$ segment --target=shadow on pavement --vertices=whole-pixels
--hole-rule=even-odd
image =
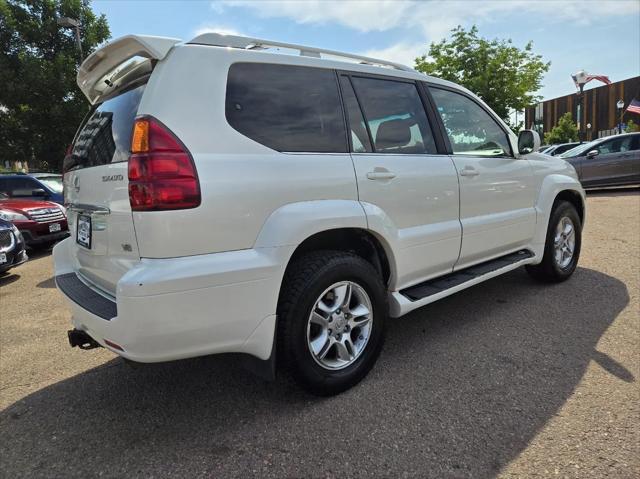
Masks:
[[[55,288],[56,286],[54,277],[52,277],[48,279],[40,282],[35,287],[47,289]]]
[[[635,380],[628,370],[595,348],[600,337],[630,301],[625,285],[613,277],[581,267],[570,281],[552,286],[536,284],[520,269],[389,323],[387,344],[374,370],[359,386],[335,398],[319,399],[305,395],[283,378],[270,385],[248,374],[229,358],[209,357],[131,369],[120,358],[37,391],[0,412],[0,469],[4,476],[107,476],[217,477],[230,476],[400,476],[403,472],[418,477],[492,477],[525,448],[534,436],[570,397],[592,359],[623,382]]]
[[[2,273],[0,273],[0,287],[4,286],[14,282],[18,280],[21,276],[13,271],[14,270],[9,270],[9,271]]]

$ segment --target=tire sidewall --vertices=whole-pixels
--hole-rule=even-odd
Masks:
[[[336,263],[329,263],[314,273],[297,304],[291,311],[292,329],[293,344],[291,348],[300,379],[314,388],[325,387],[327,392],[345,389],[359,381],[372,367],[382,347],[387,311],[387,305],[384,287],[379,276],[371,266],[363,260]],[[330,286],[341,281],[352,281],[362,287],[368,295],[372,305],[372,320],[370,336],[364,350],[354,363],[343,369],[335,370],[328,370],[319,365],[314,359],[307,343],[307,325],[310,314],[321,294]]]
[[[561,202],[553,211],[549,224],[546,243],[546,258],[555,275],[559,278],[566,278],[572,275],[576,268],[579,259],[581,248],[581,238],[582,228],[580,219],[575,208],[569,203],[565,202]],[[564,268],[560,267],[555,260],[555,233],[560,220],[567,216],[573,223],[575,234],[575,245],[573,255],[570,263]]]

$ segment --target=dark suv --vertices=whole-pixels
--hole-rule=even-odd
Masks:
[[[25,249],[25,242],[18,228],[10,222],[0,219],[0,274],[1,274],[16,266],[25,262],[28,258]]]
[[[59,204],[63,204],[63,192],[62,175],[54,173],[41,173],[21,174],[14,174],[0,175],[0,192],[4,192],[9,198],[23,199],[44,200],[51,201]]]

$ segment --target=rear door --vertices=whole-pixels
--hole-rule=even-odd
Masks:
[[[460,269],[516,250],[529,243],[533,236],[536,222],[536,214],[534,206],[536,191],[531,167],[525,157],[515,158],[511,148],[507,133],[488,111],[473,98],[461,92],[430,85],[429,90],[432,95],[450,144],[453,160],[459,176],[460,190],[460,217],[463,235],[460,257],[454,269]]]
[[[383,228],[385,235],[392,242],[397,264],[397,287],[402,288],[429,278],[450,272],[458,257],[461,237],[457,175],[452,160],[443,152],[439,153],[436,138],[417,82],[385,77],[370,77],[354,74],[341,76],[342,92],[351,132],[352,155],[357,177],[359,197],[369,219],[370,229]],[[372,225],[373,221],[382,217],[387,219],[379,225]]]
[[[120,277],[138,261],[139,257],[128,193],[128,164],[133,124],[145,86],[144,82],[133,85],[122,93],[99,104],[90,111],[75,138],[71,153],[65,159],[64,189],[70,230],[77,271],[84,279],[114,296],[116,284]]]

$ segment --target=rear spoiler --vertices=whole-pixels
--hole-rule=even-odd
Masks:
[[[151,60],[162,60],[172,48],[182,40],[173,38],[141,35],[127,35],[108,43],[85,59],[78,70],[77,81],[78,85],[91,104],[95,104],[103,95],[113,92],[121,86],[146,72],[151,72]]]

